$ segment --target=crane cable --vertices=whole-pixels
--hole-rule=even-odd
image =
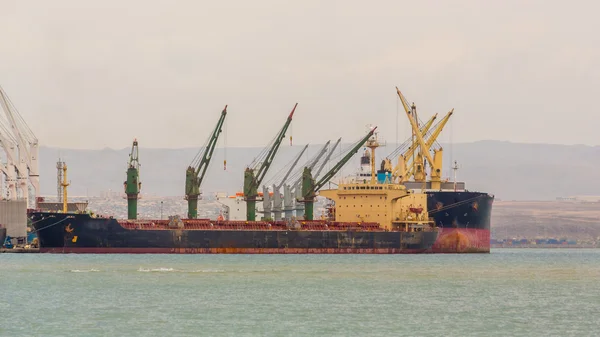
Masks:
[[[226,119],[225,121],[224,130],[223,146],[224,146],[223,152],[224,156],[224,163],[223,161],[224,166],[224,170],[228,169],[227,168],[227,159],[226,161],[227,155],[226,156],[227,146],[227,128],[228,130],[227,123],[228,123]]]
[[[69,219],[69,217],[65,217],[65,218],[52,224],[36,230],[32,231],[32,233],[36,233],[43,230],[56,225],[68,219]],[[34,224],[40,221],[44,220],[46,219],[41,219],[31,224]]]
[[[433,214],[439,212],[452,208],[460,206],[471,202],[472,201],[482,198],[486,196],[490,196],[487,194],[481,194],[481,195],[474,197],[458,202],[444,206],[434,210],[429,210],[428,212],[429,214]]]

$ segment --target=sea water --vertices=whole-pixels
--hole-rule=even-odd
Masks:
[[[493,249],[490,254],[449,255],[104,255],[0,254],[0,336],[596,336],[600,335],[600,249]]]

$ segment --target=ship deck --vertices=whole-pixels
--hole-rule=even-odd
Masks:
[[[213,221],[206,219],[182,219],[183,226],[169,226],[169,220],[119,220],[118,222],[124,229],[133,230],[172,230],[176,229],[183,230],[216,230],[221,231],[226,230],[237,231],[241,231],[245,230],[250,231],[262,230],[283,231],[294,230],[317,231],[346,231],[350,230],[367,231],[387,231],[377,223],[353,223],[333,222],[321,220],[305,221],[300,221],[296,225],[281,221]]]

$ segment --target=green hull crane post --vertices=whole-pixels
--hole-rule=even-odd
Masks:
[[[134,139],[131,151],[129,157],[129,162],[127,172],[127,180],[124,182],[125,192],[127,196],[128,208],[128,219],[137,219],[137,204],[139,193],[141,189],[141,183],[139,180],[139,166],[140,168],[139,159],[138,144],[137,139]]]
[[[303,200],[298,200],[304,203],[305,207],[305,220],[313,220],[314,216],[314,201],[316,197],[316,193],[332,178],[337,174],[342,167],[352,158],[374,133],[377,127],[374,127],[368,134],[359,141],[356,144],[340,161],[317,182],[316,183],[309,167],[304,168],[302,176],[302,190]]]
[[[188,219],[196,219],[198,214],[198,201],[201,197],[200,187],[210,162],[219,136],[222,131],[222,127],[227,113],[227,104],[222,112],[220,117],[214,130],[209,137],[202,150],[200,150],[186,171],[185,198],[188,202]]]
[[[245,169],[244,176],[244,187],[243,191],[247,209],[246,221],[255,221],[256,217],[256,203],[258,195],[258,188],[261,184],[268,170],[271,165],[288,128],[291,122],[298,103],[297,102],[289,115],[283,127],[271,142],[273,144],[269,147],[267,146],[251,164]]]

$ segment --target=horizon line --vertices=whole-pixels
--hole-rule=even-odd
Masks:
[[[520,145],[541,145],[564,146],[573,146],[596,147],[600,146],[600,144],[590,145],[591,144],[573,143],[569,144],[559,143],[529,142],[518,142],[507,140],[483,139],[482,140],[455,142],[438,142],[441,144],[451,145],[462,144],[470,144],[484,142],[506,143]],[[58,150],[94,151],[109,150],[118,151],[129,150],[131,146],[127,146],[120,148],[105,147],[99,148],[71,148],[49,145],[40,145],[39,148],[48,148]],[[202,145],[198,147],[194,146],[182,146],[178,147],[146,147],[146,149],[159,150],[173,150],[196,149],[201,149]],[[265,146],[251,146],[235,145],[233,146],[225,146],[227,147],[219,146],[215,147],[216,149],[231,148],[257,148],[261,149]],[[309,145],[318,146],[326,143],[309,143]],[[290,145],[292,146],[303,146],[307,144],[302,143],[300,144]],[[390,147],[387,144],[381,147]],[[342,144],[350,144],[346,143],[342,142]],[[396,146],[394,142],[392,146]],[[397,145],[403,144],[401,142]]]

